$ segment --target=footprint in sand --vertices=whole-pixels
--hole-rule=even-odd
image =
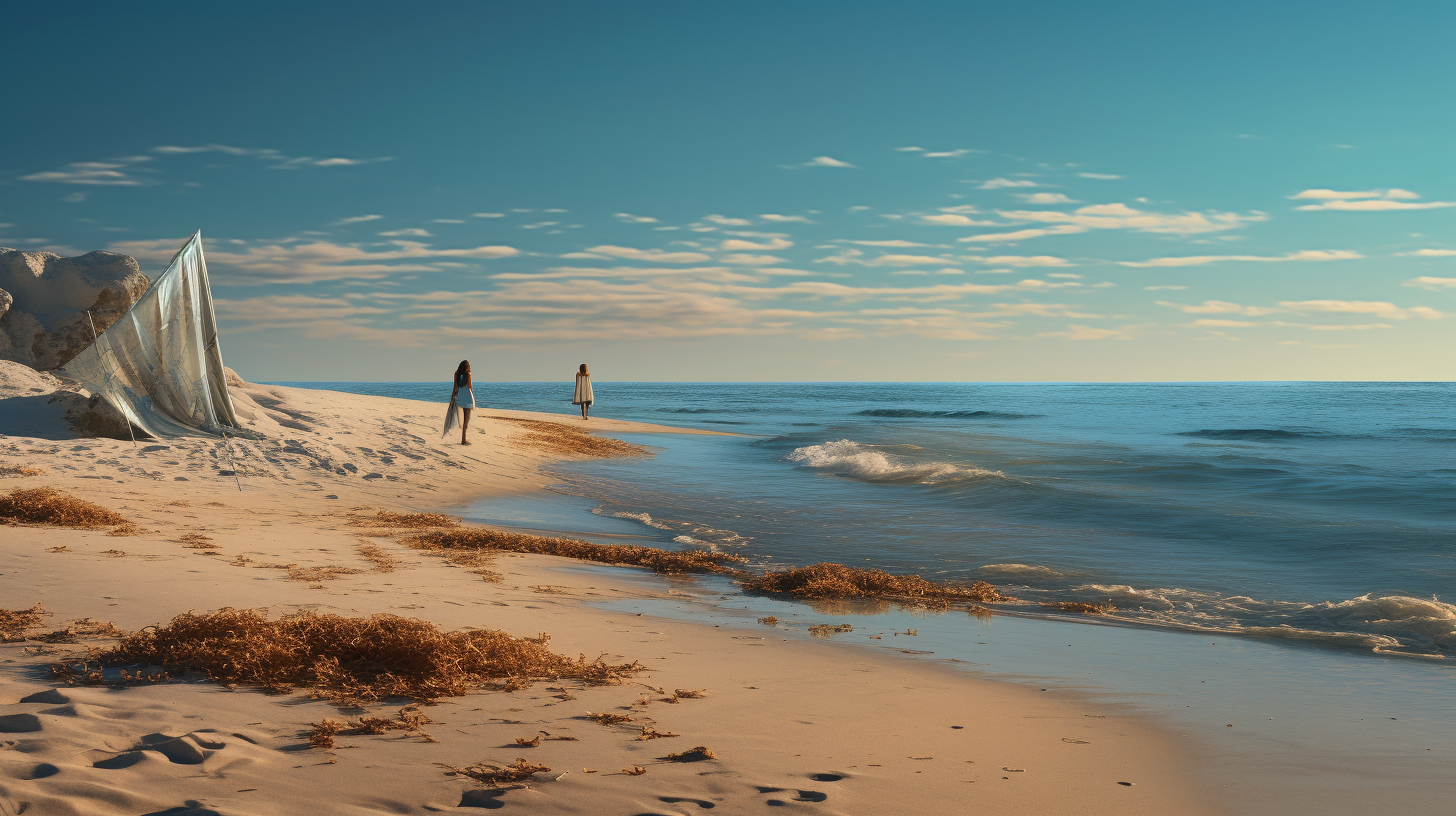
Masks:
[[[10,763],[0,764],[0,776],[23,781],[47,778],[60,772],[60,768],[49,763]]]
[[[205,807],[199,802],[190,800],[183,805],[145,814],[141,816],[223,816],[217,811]]]
[[[760,794],[784,794],[793,793],[792,802],[825,802],[828,798],[828,794],[819,791],[791,789],[767,786],[756,786]],[[786,806],[791,803],[776,797],[765,800],[765,804],[769,806]]]
[[[39,719],[35,714],[22,713],[0,716],[0,733],[21,733],[38,732],[43,729]]]
[[[688,797],[658,796],[659,801],[670,804],[683,803],[694,804],[703,809],[712,809],[717,805],[710,801],[702,800]]]

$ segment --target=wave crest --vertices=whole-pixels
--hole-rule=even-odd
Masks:
[[[797,448],[786,457],[791,461],[801,462],[806,466],[865,481],[929,484],[940,484],[986,478],[1005,478],[1003,473],[970,466],[964,466],[946,462],[912,462],[885,453],[872,446],[846,439]]]
[[[951,411],[943,410],[933,411],[910,409],[869,409],[856,412],[858,416],[882,417],[887,418],[966,418],[989,419],[1013,419],[1028,418],[1034,416],[1027,414],[981,410],[965,411]]]

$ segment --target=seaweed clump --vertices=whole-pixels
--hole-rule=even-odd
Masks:
[[[833,599],[864,598],[888,600],[902,605],[946,610],[953,603],[981,603],[1008,602],[1016,600],[1003,595],[991,584],[979,580],[969,585],[929,581],[918,575],[894,575],[880,570],[856,568],[834,563],[820,563],[808,566],[768,572],[759,577],[745,579],[740,583],[749,591],[787,594],[810,599]]]
[[[304,687],[314,696],[353,706],[395,696],[422,700],[458,696],[477,688],[520,689],[537,680],[569,678],[593,685],[616,684],[644,669],[639,663],[615,665],[559,655],[545,647],[549,637],[523,638],[492,630],[444,632],[426,621],[382,614],[359,618],[304,612],[269,621],[261,610],[227,610],[179,615],[168,624],[125,635],[116,647],[93,652],[87,660],[57,664],[52,672],[66,683],[105,684],[98,667],[131,666],[160,667],[170,672],[194,671],[221,683],[259,687],[281,693]]]
[[[0,518],[15,523],[88,529],[111,527],[122,529],[131,528],[131,522],[120,514],[101,506],[77,498],[51,487],[20,488],[0,497]]]
[[[1089,615],[1104,614],[1114,611],[1115,607],[1112,603],[1095,604],[1080,602],[1059,602],[1048,601],[1039,603],[1040,607],[1066,612],[1085,614]]]
[[[647,448],[620,440],[594,436],[579,428],[560,423],[496,415],[492,415],[487,418],[514,423],[526,430],[522,436],[515,437],[512,441],[520,445],[545,451],[550,453],[597,458],[645,456],[650,454]]]
[[[738,572],[724,565],[745,561],[741,557],[704,550],[673,551],[633,545],[602,545],[573,539],[553,538],[486,529],[461,529],[428,530],[400,539],[403,544],[420,549],[439,551],[498,551],[550,555],[608,564],[646,567],[660,573],[734,573]]]
[[[27,630],[38,627],[44,618],[50,615],[41,605],[37,604],[29,609],[23,610],[12,610],[0,609],[0,643],[23,641]]]

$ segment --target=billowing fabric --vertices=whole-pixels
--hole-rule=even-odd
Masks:
[[[592,403],[594,400],[590,375],[586,375],[578,373],[576,377],[576,384],[572,404],[579,405],[586,403]]]
[[[128,311],[61,370],[112,405],[140,429],[157,438],[204,434],[235,434],[238,424],[226,384],[212,299],[199,231],[190,238],[166,269]]]

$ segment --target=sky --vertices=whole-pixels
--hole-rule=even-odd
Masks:
[[[8,4],[0,13],[8,37],[0,93],[10,114],[0,129],[0,246],[73,255],[101,249],[133,255],[154,278],[189,234],[201,228],[228,363],[250,380],[435,380],[469,357],[478,380],[563,380],[583,361],[599,379],[629,381],[1032,381],[1453,380],[1456,372],[1456,60],[1456,4],[1445,2],[737,2]]]

